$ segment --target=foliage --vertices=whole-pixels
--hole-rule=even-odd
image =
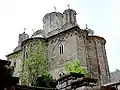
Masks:
[[[8,75],[12,76],[14,71],[14,67],[12,66],[5,65],[4,67],[7,75]]]
[[[36,81],[36,86],[43,87],[50,87],[55,88],[57,84],[57,81],[54,79],[52,77],[49,73],[44,73],[44,74],[38,77]]]
[[[8,73],[11,77],[13,75],[14,71],[14,67],[12,66],[11,65],[8,69]]]
[[[33,48],[31,47],[27,58],[24,58],[22,61],[22,70],[20,76],[21,84],[26,85],[35,85],[36,83],[36,81],[37,77],[41,75],[47,71],[46,62],[46,52],[44,43],[40,42],[39,41],[39,45],[38,43],[37,46]]]
[[[86,69],[81,66],[79,61],[77,60],[73,60],[70,62],[65,64],[65,71],[68,73],[75,73],[84,74],[87,78],[88,74],[88,71],[87,73]]]

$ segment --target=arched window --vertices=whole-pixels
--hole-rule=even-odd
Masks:
[[[63,44],[60,44],[59,50],[61,55],[62,53],[63,55],[64,49],[64,48]]]

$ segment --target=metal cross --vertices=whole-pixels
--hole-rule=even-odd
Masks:
[[[26,30],[26,28],[24,28],[24,33]]]
[[[67,3],[68,9],[70,9],[70,5],[68,4]]]
[[[34,29],[32,29],[32,30],[34,34]]]
[[[54,9],[56,13],[56,7],[54,5]]]
[[[86,28],[84,29],[88,29],[88,25],[86,24],[85,23]]]

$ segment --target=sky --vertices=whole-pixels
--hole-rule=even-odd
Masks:
[[[66,5],[69,4],[71,9],[74,9],[77,13],[77,22],[80,26],[81,29],[84,29],[86,23],[88,26],[88,28],[92,29],[94,32],[94,34],[105,38],[107,42],[106,43],[106,50],[109,66],[111,72],[117,69],[120,69],[120,59],[119,55],[120,47],[120,39],[119,41],[120,35],[120,0],[0,0],[0,58],[6,60],[5,54],[6,55],[10,53],[14,51],[12,50],[17,46],[18,42],[18,36],[19,34],[24,32],[24,28],[26,28],[26,33],[27,33],[31,36],[33,32],[32,29],[35,31],[43,28],[42,21],[43,16],[47,13],[54,12],[54,6],[56,7],[56,11],[58,12],[62,12],[69,7]]]

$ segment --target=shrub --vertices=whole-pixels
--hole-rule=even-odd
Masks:
[[[43,87],[48,87],[46,88],[50,87],[55,88],[57,84],[57,81],[54,79],[52,77],[49,73],[46,73],[42,75],[37,78],[36,82],[36,86]]]
[[[77,60],[73,60],[70,62],[65,64],[65,72],[70,73],[75,73],[84,74],[87,78],[88,74],[88,73],[86,69],[81,66],[79,61]]]

